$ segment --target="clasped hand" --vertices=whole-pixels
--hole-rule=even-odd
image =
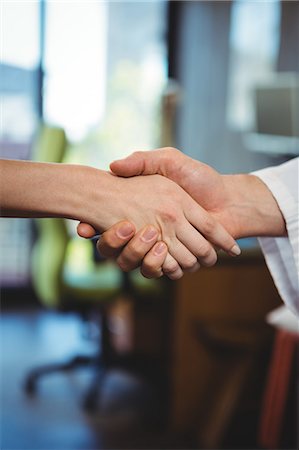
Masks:
[[[165,275],[172,279],[179,279],[185,271],[195,271],[202,265],[208,267],[214,265],[217,260],[216,247],[233,256],[239,255],[240,250],[233,237],[218,220],[218,203],[224,204],[225,191],[219,174],[211,168],[188,157],[175,149],[162,149],[150,152],[138,152],[123,160],[111,164],[111,171],[118,176],[113,179],[119,186],[118,190],[117,209],[110,208],[110,219],[97,245],[98,250],[103,256],[115,259],[122,270],[129,271],[141,265],[141,273],[149,278]],[[78,225],[78,234],[88,239],[97,233],[94,220],[92,226],[84,222]],[[108,201],[117,201],[108,197]]]

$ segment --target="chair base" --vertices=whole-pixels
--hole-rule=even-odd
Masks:
[[[164,397],[167,390],[167,382],[166,377],[161,374],[161,362],[148,355],[131,353],[121,354],[116,353],[111,344],[110,337],[110,333],[108,325],[107,310],[103,307],[100,311],[101,318],[100,335],[99,344],[95,354],[91,356],[78,355],[65,362],[49,364],[32,369],[26,377],[23,385],[25,393],[30,396],[34,396],[37,392],[38,386],[38,382],[41,377],[52,373],[63,372],[67,372],[84,367],[89,367],[92,371],[92,380],[82,400],[82,407],[86,412],[93,413],[100,407],[101,388],[106,374],[112,369],[121,369],[139,376],[148,381],[158,389],[158,394]]]
[[[94,366],[95,375],[83,399],[82,404],[83,408],[87,411],[94,412],[98,405],[99,400],[98,396],[102,380],[106,373],[107,369],[103,363],[97,356],[91,356],[77,355],[66,362],[49,364],[33,369],[27,376],[24,382],[23,387],[26,394],[33,397],[37,392],[38,388],[38,382],[43,376],[59,372],[69,372],[78,368]]]
[[[23,388],[26,394],[33,397],[38,393],[38,384],[41,378],[52,373],[68,372],[85,367],[90,367],[93,372],[92,380],[83,397],[81,403],[83,409],[88,413],[93,413],[100,409],[101,397],[101,389],[105,376],[113,369],[121,369],[141,377],[157,389],[164,398],[167,384],[158,368],[160,365],[158,361],[153,361],[152,358],[141,355],[131,354],[117,355],[112,352],[108,355],[97,355],[91,356],[77,355],[66,362],[49,364],[33,369],[26,377],[23,384]]]

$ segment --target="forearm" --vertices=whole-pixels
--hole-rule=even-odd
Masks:
[[[99,212],[103,208],[105,200],[106,175],[110,175],[102,171],[84,166],[23,161],[3,160],[0,163],[0,170],[1,216],[10,217],[61,217],[81,220],[89,218],[88,202],[89,198],[94,199],[95,181],[97,186],[96,198]]]
[[[233,234],[235,238],[239,238],[251,236],[286,236],[287,234],[285,221],[276,201],[268,187],[257,177],[253,175],[243,174],[238,175],[224,175],[223,177],[228,194],[229,200],[229,214],[231,222],[234,223],[235,230]]]

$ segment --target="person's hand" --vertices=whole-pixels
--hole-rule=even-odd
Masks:
[[[285,222],[273,196],[265,184],[257,177],[248,174],[230,175],[222,175],[209,166],[193,159],[173,148],[165,148],[153,151],[134,153],[126,159],[113,162],[110,167],[115,174],[125,177],[158,173],[176,182],[198,202],[210,215],[214,220],[219,221],[226,230],[235,238],[250,236],[286,236]],[[121,244],[116,242],[114,237],[115,229],[106,231],[101,244],[106,252],[109,247],[113,247],[116,253],[118,244],[119,253],[128,251],[125,245],[129,240],[132,255],[138,243],[138,239],[134,237],[123,240]],[[139,254],[139,263],[142,263],[142,258]],[[156,271],[158,266],[153,266]],[[235,247],[236,253],[239,247]],[[146,269],[150,271],[151,267]]]
[[[229,233],[235,238],[240,236],[239,226],[237,218],[231,214],[233,208],[230,189],[227,182],[229,177],[223,176],[211,167],[199,161],[192,159],[180,151],[174,148],[164,148],[151,151],[136,152],[122,160],[115,161],[110,164],[110,168],[113,173],[122,177],[129,177],[140,175],[160,174],[172,180],[180,186],[199,204],[217,220],[219,220]]]
[[[179,185],[216,220],[220,222],[223,226],[235,239],[252,236],[286,236],[286,228],[284,219],[275,199],[267,186],[256,176],[248,174],[222,175],[208,165],[191,158],[174,148],[166,148],[145,152],[137,152],[124,159],[111,163],[110,168],[117,176],[128,177],[135,175],[146,175],[158,173],[174,181]]]
[[[123,160],[113,162],[110,167],[115,174],[125,177],[158,173],[176,182],[210,213],[213,224],[217,222],[212,219],[220,220],[229,232],[237,234],[236,227],[229,212],[226,189],[222,176],[210,167],[192,159],[175,149],[168,148],[147,152],[137,152]],[[116,258],[121,267],[126,270],[130,270],[131,266],[128,262],[128,258],[134,266],[141,265],[141,272],[147,276],[154,277],[161,275],[161,266],[159,266],[162,255],[156,255],[152,246],[156,243],[154,239],[145,245],[141,243],[140,234],[121,238],[116,234],[120,224],[116,225],[102,235],[97,247],[102,255]],[[95,234],[95,230],[85,224],[80,224],[77,233],[83,237],[90,237]],[[221,248],[232,255],[237,255],[241,252],[235,244],[228,248],[226,244],[217,240],[217,247]],[[200,262],[205,265],[204,261]]]
[[[162,274],[161,270],[159,269],[160,261],[165,254],[166,250],[162,243],[158,242],[155,247],[151,250],[151,248],[158,238],[152,232],[152,239],[145,242],[142,238],[143,236],[143,230],[142,229],[122,251],[122,248],[132,236],[124,237],[121,241],[116,232],[118,224],[113,229],[104,234],[101,239],[98,247],[101,253],[105,256],[115,257],[119,254],[117,261],[120,266],[123,270],[131,270],[139,265],[146,254],[146,258],[143,262],[141,271],[146,276],[158,276]],[[196,228],[202,232],[206,239],[201,236],[203,240],[200,248],[197,248],[197,252],[193,253],[202,265],[209,266],[214,265],[217,259],[216,253],[211,243],[234,255],[239,254],[239,249],[235,242],[226,230],[202,208],[198,205],[189,197],[193,203],[189,208],[198,209],[201,213],[201,217],[197,224],[192,223]],[[194,259],[193,264],[181,262],[177,257],[179,253],[171,251],[169,242],[165,241],[164,237],[160,233],[160,238],[168,244],[169,252],[163,265],[163,273],[167,273],[170,278],[179,278],[182,274],[182,269],[197,269],[199,266]],[[80,224],[78,228],[78,234],[84,237],[91,237],[96,231],[85,224]],[[197,247],[194,240],[195,248],[187,235],[183,237],[182,233],[180,239],[189,241],[187,247],[191,251]],[[177,208],[177,201],[169,191],[169,202],[173,204],[173,208]],[[172,221],[165,208],[163,215],[167,222]],[[137,177],[146,185],[148,177]],[[154,221],[149,221],[145,223],[155,225]],[[186,216],[189,221],[190,211]],[[162,252],[157,254],[157,248]],[[135,178],[129,179],[133,181]]]
[[[168,253],[167,245],[163,242],[158,240],[158,231],[152,225],[147,225],[135,234],[136,230],[132,223],[126,221],[121,221],[110,228],[102,234],[97,242],[97,248],[100,254],[105,257],[115,259],[119,265],[123,270],[127,271],[132,268],[140,266],[141,273],[147,278],[158,278],[164,275],[162,268]],[[165,274],[171,279],[178,279],[183,273],[174,259],[168,266],[164,265],[164,270],[169,271]],[[84,223],[80,223],[77,228],[79,236],[86,238],[93,238],[96,234],[95,229],[89,225]],[[146,240],[142,236],[151,234],[151,237]],[[194,271],[200,266],[194,265],[193,269]]]

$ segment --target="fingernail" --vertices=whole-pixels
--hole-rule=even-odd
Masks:
[[[157,231],[155,228],[151,227],[152,228],[146,228],[146,229],[141,236],[141,238],[144,242],[148,242],[152,241],[155,237],[157,237],[158,232]]]
[[[126,238],[131,235],[134,230],[134,227],[129,223],[125,223],[127,224],[123,224],[119,229],[117,229],[116,233],[118,237],[122,238]]]
[[[237,256],[241,254],[241,250],[239,246],[236,244],[230,249],[229,253],[233,256]]]
[[[166,245],[162,242],[161,242],[157,244],[154,249],[154,253],[157,255],[160,255],[164,253],[166,248]]]

